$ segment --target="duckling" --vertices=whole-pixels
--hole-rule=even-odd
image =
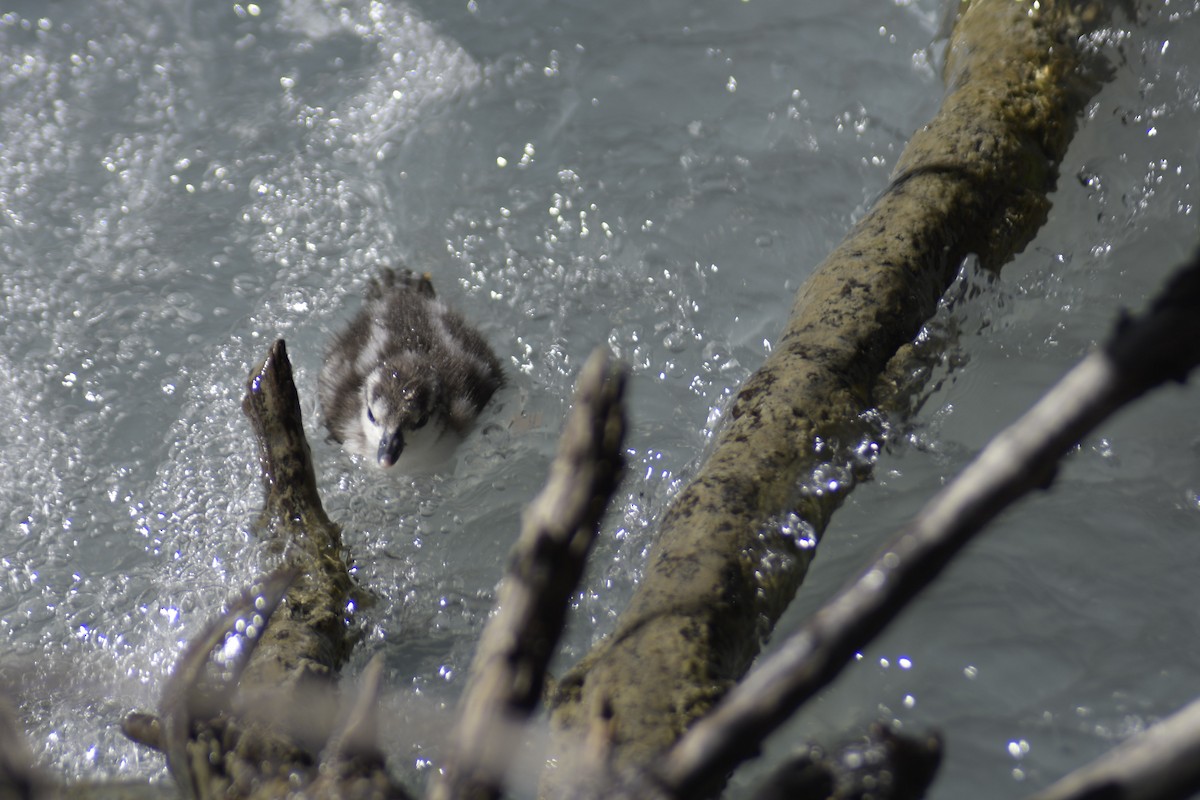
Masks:
[[[384,470],[400,465],[403,471],[424,469],[443,459],[470,427],[504,380],[501,364],[484,338],[455,311],[438,300],[428,273],[418,276],[410,270],[383,269],[367,286],[362,309],[332,341],[318,379],[318,395],[330,437]]]

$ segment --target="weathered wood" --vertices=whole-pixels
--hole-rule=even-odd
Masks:
[[[935,578],[958,552],[1003,510],[1027,494],[1047,486],[1060,462],[1086,434],[1134,399],[1168,381],[1183,380],[1200,362],[1200,255],[1184,266],[1142,317],[1122,321],[1105,347],[1085,358],[1048,391],[1028,412],[993,438],[976,458],[923,508],[916,518],[895,536],[857,578],[828,601],[799,630],[734,688],[717,708],[688,731],[656,769],[662,781],[677,797],[686,797],[755,752],[765,737],[833,678]]]
[[[242,408],[252,424],[258,444],[264,494],[264,505],[254,524],[255,532],[299,572],[285,599],[286,614],[280,614],[268,627],[243,678],[244,683],[280,688],[297,686],[308,680],[324,682],[342,666],[350,651],[345,614],[353,589],[338,526],[327,517],[318,493],[309,446],[304,433],[300,406],[284,341],[277,340],[248,382]]]
[[[628,369],[600,348],[588,359],[578,378],[575,399],[544,489],[525,510],[521,534],[510,555],[508,571],[497,592],[496,611],[481,636],[442,769],[431,785],[430,800],[492,800],[500,796],[522,736],[522,727],[541,698],[547,667],[565,623],[567,608],[580,580],[604,512],[620,478],[624,460],[622,449],[625,427],[623,397]]]
[[[847,487],[797,498],[797,486],[824,457],[813,450],[817,438],[847,441],[865,433],[856,421],[873,403],[872,386],[888,362],[930,316],[966,254],[975,253],[986,267],[997,268],[1024,246],[1045,219],[1059,163],[1074,129],[1077,115],[1096,85],[1084,75],[1082,54],[1074,39],[1078,21],[1065,2],[1018,3],[1011,0],[978,0],[965,5],[950,45],[945,76],[948,93],[936,118],[912,137],[889,186],[866,215],[798,291],[787,326],[764,364],[739,390],[707,460],[666,511],[643,580],[613,632],[563,678],[552,701],[554,724],[569,738],[604,741],[620,764],[650,764],[741,677],[804,577],[812,549],[767,527],[773,515],[794,509],[813,535],[820,536]]]
[[[360,712],[363,702],[372,703],[378,684],[378,667],[368,674],[367,688],[351,715],[335,726],[339,705],[332,682],[352,648],[346,616],[353,589],[338,526],[328,519],[322,506],[284,341],[278,340],[249,378],[243,406],[257,438],[265,501],[253,527],[282,565],[192,641],[165,687],[159,718],[133,714],[125,723],[131,738],[164,750],[173,777],[186,798],[269,799],[301,793],[308,798],[361,798],[365,800],[407,800],[408,794],[391,780],[379,751],[363,738],[373,734],[373,717]],[[236,630],[243,638],[242,651],[218,682],[206,677],[211,652]]]
[[[164,686],[157,726],[150,724],[151,731],[157,729],[158,744],[165,756],[169,770],[184,797],[191,800],[226,792],[226,784],[221,777],[225,765],[240,744],[251,742],[254,737],[242,737],[242,725],[222,717],[227,714],[233,694],[247,662],[262,639],[263,630],[297,577],[293,570],[279,571],[245,593],[219,618],[211,622],[189,642]],[[244,643],[228,675],[217,688],[205,684],[204,677],[212,653],[240,625]],[[292,760],[303,759],[303,752],[293,748],[276,734],[269,734],[270,744],[260,743],[254,746],[260,752],[269,748],[274,752],[274,760]]]

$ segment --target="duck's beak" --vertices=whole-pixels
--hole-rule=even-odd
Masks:
[[[398,429],[390,434],[385,434],[381,441],[378,449],[377,458],[379,465],[384,468],[388,468],[394,465],[399,458],[404,448],[405,442],[402,432]]]

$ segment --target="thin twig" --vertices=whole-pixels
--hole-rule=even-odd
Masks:
[[[591,355],[578,379],[574,408],[567,421],[546,486],[525,511],[521,533],[511,555],[508,572],[497,592],[496,612],[482,634],[451,740],[445,769],[431,787],[431,800],[499,797],[506,769],[511,765],[519,735],[513,735],[538,704],[548,664],[562,630],[569,601],[578,584],[605,508],[618,482],[623,463],[621,447],[625,428],[623,397],[627,370],[602,348]]]

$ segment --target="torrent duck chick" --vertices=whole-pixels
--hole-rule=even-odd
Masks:
[[[384,268],[367,286],[364,305],[346,328],[333,339],[318,378],[318,392],[324,418],[332,439],[384,469],[396,466],[404,455],[403,469],[422,469],[445,457],[504,381],[499,361],[482,336],[455,311],[437,300],[429,275]]]

